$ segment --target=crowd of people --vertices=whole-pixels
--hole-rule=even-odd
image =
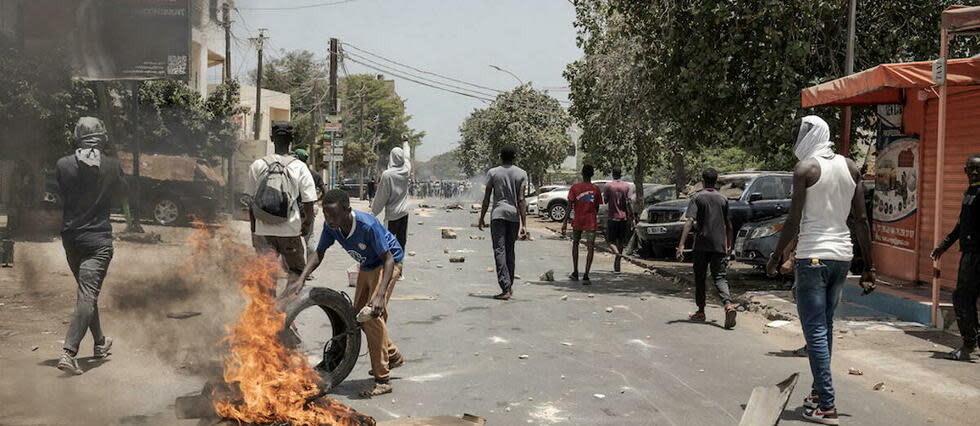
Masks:
[[[412,179],[409,185],[409,192],[411,196],[422,198],[459,198],[473,188],[472,182],[461,180],[416,180]]]
[[[289,152],[294,133],[290,123],[275,122],[271,133],[276,153],[254,161],[249,171],[249,190],[253,197],[250,211],[252,242],[258,252],[279,255],[289,278],[282,299],[297,296],[312,272],[319,267],[327,249],[339,244],[359,265],[354,305],[366,337],[374,382],[361,393],[365,398],[391,392],[390,371],[406,362],[387,329],[388,301],[403,271],[409,214],[407,203],[409,195],[452,197],[468,190],[469,182],[412,182],[409,144],[391,150],[388,167],[380,177],[370,213],[353,210],[347,192],[325,189],[302,159],[306,152]],[[766,268],[771,276],[781,271],[795,275],[795,294],[813,379],[811,391],[804,401],[804,418],[824,424],[839,423],[831,370],[834,316],[853,255],[852,231],[864,254],[864,270],[858,283],[867,294],[875,289],[875,267],[860,172],[852,160],[834,152],[828,124],[817,116],[806,116],[796,122],[793,152],[799,161],[793,169],[794,189],[791,206],[777,247]],[[113,341],[103,333],[96,302],[113,253],[109,209],[112,198],[126,196],[119,160],[102,153],[108,136],[101,120],[84,116],[75,127],[76,152],[57,162],[57,185],[65,206],[62,237],[67,259],[78,285],[76,310],[70,323],[58,368],[73,374],[82,374],[76,359],[82,337],[92,331],[95,357],[108,357]],[[696,312],[690,315],[690,321],[705,321],[706,283],[709,269],[717,292],[724,305],[726,329],[736,326],[736,313],[727,284],[727,261],[734,243],[727,198],[717,193],[718,172],[708,167],[702,174],[703,188],[690,198],[677,254],[683,257],[687,235],[693,233]],[[480,230],[489,227],[500,293],[493,297],[503,301],[513,297],[516,260],[515,242],[527,234],[527,173],[518,166],[518,148],[509,145],[499,150],[500,165],[489,170],[478,223]],[[587,257],[581,278],[583,285],[589,285],[600,204],[610,207],[606,238],[617,256],[613,269],[619,272],[621,255],[637,219],[634,186],[621,180],[621,169],[611,171],[614,179],[602,189],[591,182],[595,168],[584,166],[581,179],[568,192],[573,234],[571,280],[579,281],[579,244],[587,245]],[[937,259],[958,240],[963,254],[953,303],[964,344],[949,357],[968,361],[977,344],[977,311],[980,241],[980,153],[969,157],[964,170],[971,184],[964,195],[959,222],[932,256]],[[315,250],[310,246],[317,203],[326,217]],[[855,218],[853,232],[848,226],[848,216]],[[567,217],[561,228],[564,234],[569,224]]]

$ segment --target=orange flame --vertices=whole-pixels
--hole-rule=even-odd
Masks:
[[[242,249],[241,289],[248,302],[237,323],[229,327],[225,340],[230,346],[231,352],[225,361],[223,377],[226,383],[237,389],[234,395],[216,395],[215,410],[222,417],[248,423],[278,423],[287,422],[294,425],[374,425],[374,420],[349,408],[330,398],[319,398],[313,403],[308,402],[320,393],[318,386],[319,377],[302,354],[283,345],[279,336],[285,322],[285,314],[279,310],[274,298],[276,278],[281,272],[281,263],[271,255],[259,256]],[[207,238],[197,234],[191,242],[195,247],[207,246]]]

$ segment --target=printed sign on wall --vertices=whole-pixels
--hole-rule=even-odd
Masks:
[[[919,156],[918,150],[919,142],[917,138],[902,138],[891,142],[878,152],[876,164],[876,181],[872,207],[873,227],[873,240],[878,243],[902,249],[915,250],[915,227],[918,202]]]

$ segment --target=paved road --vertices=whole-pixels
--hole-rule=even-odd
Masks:
[[[568,270],[568,241],[553,238],[543,228],[535,232],[536,242],[518,242],[518,274],[523,276],[512,301],[500,302],[489,297],[497,292],[487,240],[472,240],[469,236],[489,236],[470,226],[477,216],[466,211],[429,210],[430,217],[411,216],[408,249],[418,255],[406,258],[406,279],[397,285],[390,308],[392,336],[408,359],[404,367],[394,371],[395,393],[369,400],[356,398],[357,391],[370,383],[368,357],[364,354],[348,380],[334,390],[340,400],[383,421],[394,418],[470,413],[487,418],[494,425],[538,424],[693,425],[737,424],[753,386],[774,384],[795,372],[804,372],[781,424],[802,424],[800,402],[811,384],[806,360],[783,356],[801,342],[764,333],[762,317],[744,314],[736,331],[725,330],[715,322],[700,324],[684,321],[693,304],[669,284],[629,265],[621,275],[609,274],[611,258],[599,255],[592,287],[560,279]],[[835,365],[842,422],[866,425],[923,424],[934,421],[883,393],[870,391],[867,381],[846,376],[847,365]],[[351,264],[343,251],[333,248],[315,284],[343,288],[341,271]],[[459,227],[459,240],[441,240],[438,226]],[[538,274],[554,268],[558,282],[537,282]],[[445,249],[467,257],[465,264],[450,264]],[[722,310],[715,305],[708,310],[708,317],[721,320]]]

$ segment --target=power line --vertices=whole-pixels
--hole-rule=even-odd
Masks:
[[[423,81],[456,89],[477,94],[482,96],[495,97],[496,93],[490,93],[464,87],[452,84],[434,80],[425,77],[414,75],[409,72],[395,69],[352,52],[346,52],[347,55],[352,55],[353,59],[370,63],[376,66],[390,71],[388,72],[397,72],[406,74]]]
[[[242,8],[243,10],[264,11],[274,11],[297,10],[315,8],[337,5],[354,2],[356,0],[341,0],[339,1],[335,1],[311,4],[305,5],[282,7],[271,7],[247,8],[249,7]]]
[[[432,72],[427,71],[408,65],[399,62],[365,50],[345,42],[342,42],[342,44],[376,58],[422,73],[442,78],[458,83],[464,84],[482,89],[484,89],[499,93],[503,93],[505,91],[457,79]]]

